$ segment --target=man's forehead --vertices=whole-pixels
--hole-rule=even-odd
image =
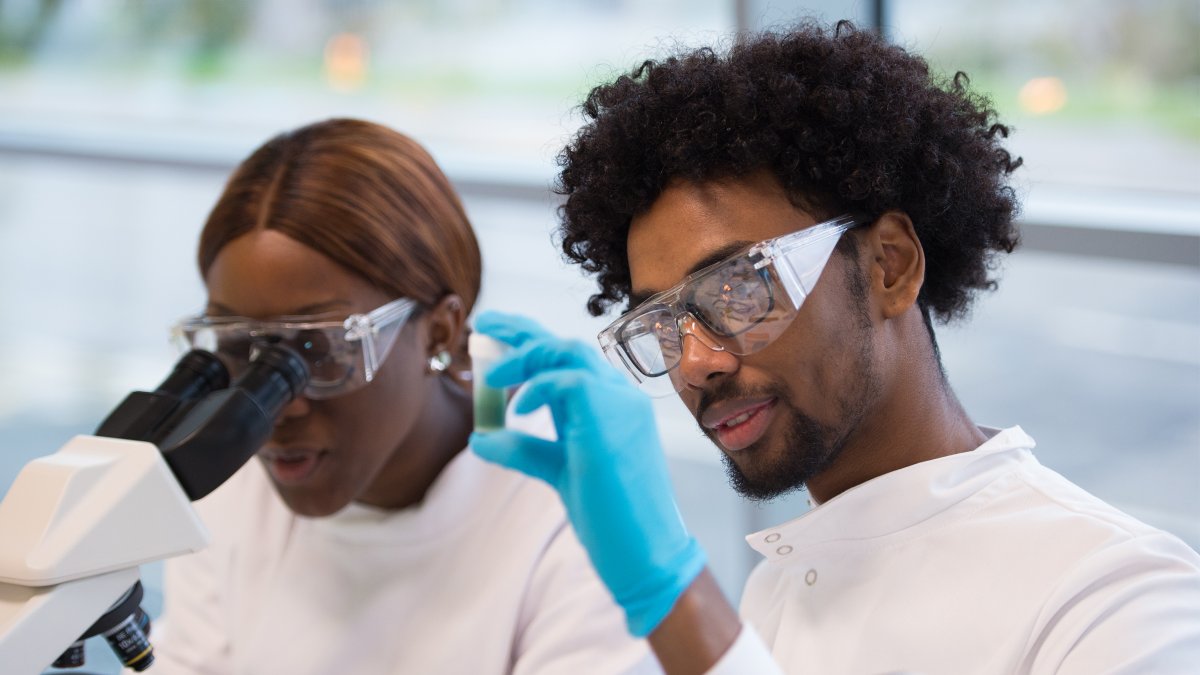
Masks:
[[[709,252],[692,264],[679,274],[676,282],[690,275],[744,251],[755,242],[743,240],[734,240]],[[631,285],[631,291],[628,301],[628,307],[631,308],[643,302],[652,296],[670,286],[675,285],[675,281],[662,287],[639,287],[635,283]]]
[[[627,241],[627,252],[633,301],[671,287],[689,274],[721,260],[753,243],[790,232],[816,222],[791,204],[777,181],[757,177],[699,184],[681,182],[669,184],[647,211],[632,218]]]

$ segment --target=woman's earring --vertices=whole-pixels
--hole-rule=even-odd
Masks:
[[[428,372],[431,374],[439,374],[443,372],[448,368],[452,361],[451,355],[448,351],[444,350],[430,358],[428,364]]]

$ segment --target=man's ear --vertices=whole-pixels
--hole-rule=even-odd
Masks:
[[[876,295],[883,318],[888,319],[900,316],[915,304],[924,281],[925,263],[923,248],[909,216],[902,211],[888,211],[881,215],[865,233],[864,239],[867,244],[871,258],[871,271],[872,292]]]

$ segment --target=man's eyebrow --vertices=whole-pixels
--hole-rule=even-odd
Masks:
[[[728,243],[712,252],[692,265],[686,273],[685,277],[721,261],[750,246],[756,242],[739,240]],[[660,291],[649,289],[638,289],[630,292],[626,311],[633,309]]]

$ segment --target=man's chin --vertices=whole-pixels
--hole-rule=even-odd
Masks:
[[[802,489],[808,476],[798,475],[786,469],[786,462],[757,461],[765,454],[764,449],[752,446],[738,453],[739,461],[722,451],[722,461],[725,466],[728,481],[733,490],[746,499],[757,501],[769,501]]]
[[[720,448],[730,486],[743,497],[755,501],[769,501],[804,489],[809,480],[832,465],[840,453],[840,443],[829,441],[840,436],[790,405],[780,396],[780,410],[769,432],[750,445],[735,452],[726,452],[711,429],[704,429],[705,434]]]

